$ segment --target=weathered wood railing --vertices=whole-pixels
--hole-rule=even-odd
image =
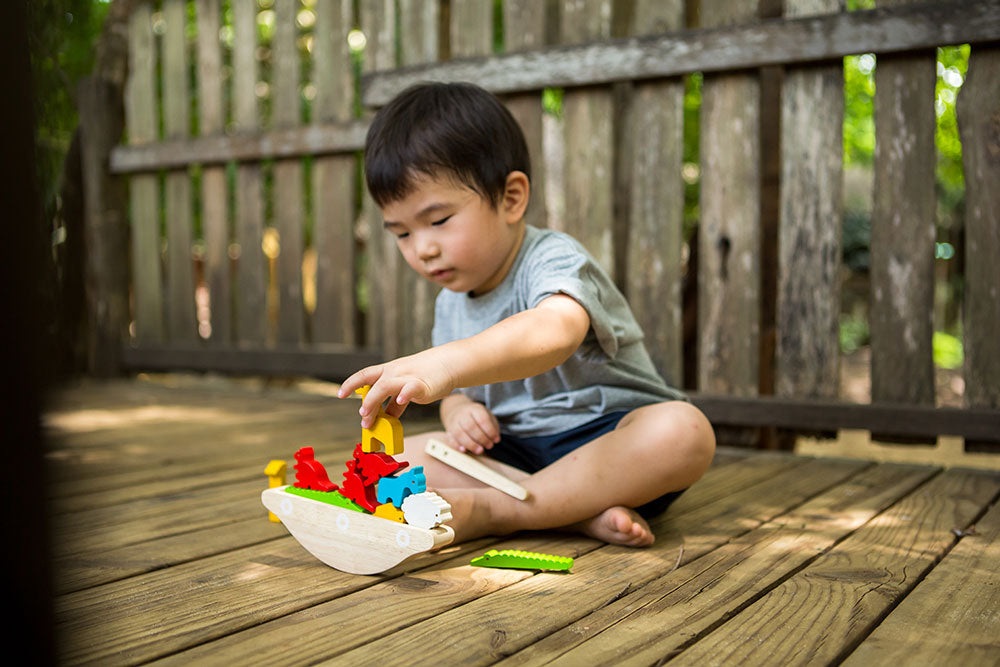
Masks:
[[[357,158],[368,122],[354,108],[354,75],[347,34],[357,23],[365,36],[361,102],[370,111],[416,80],[470,80],[503,95],[526,131],[535,167],[530,223],[557,225],[577,236],[616,277],[644,327],[654,361],[677,384],[687,372],[715,421],[803,429],[864,428],[908,437],[950,433],[1000,442],[1000,231],[1000,115],[1000,1],[883,3],[874,11],[844,12],[841,0],[784,0],[784,18],[759,19],[782,3],[735,0],[543,2],[504,0],[502,53],[495,53],[492,1],[361,0],[358,18],[347,0],[308,2],[311,29],[297,35],[298,0],[273,0],[273,38],[259,45],[256,2],[233,2],[225,25],[232,37],[227,59],[220,48],[220,0],[197,0],[196,67],[186,61],[187,1],[163,0],[161,10],[141,1],[131,21],[132,58],[126,109],[129,142],[110,153],[111,171],[128,176],[131,192],[133,333],[122,348],[125,367],[309,373],[336,377],[364,363],[427,345],[434,293],[408,274],[358,180]],[[872,406],[837,405],[842,197],[843,55],[877,53],[875,192],[872,226]],[[932,355],[935,216],[934,181],[934,46],[971,42],[970,73],[958,100],[966,169],[965,381],[968,410],[935,410]],[[704,73],[700,128],[700,220],[687,277],[683,276],[683,74]],[[565,151],[561,174],[545,169],[542,88],[564,87],[562,128]],[[210,334],[198,329],[192,256],[192,166],[199,172],[203,284],[211,305]],[[697,282],[696,375],[685,368],[682,286]],[[302,63],[310,63],[311,123],[301,124]],[[303,256],[316,256],[315,299],[303,296]],[[197,137],[190,136],[188,75],[197,70]],[[547,217],[544,205],[549,188],[563,188],[564,212]],[[279,253],[260,249],[270,227],[277,231]],[[262,48],[270,48],[270,78],[257,64]],[[358,283],[366,288],[364,309],[358,303]],[[163,35],[158,61],[154,28]],[[311,58],[296,45],[309,39]]]

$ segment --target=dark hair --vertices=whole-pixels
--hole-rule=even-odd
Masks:
[[[494,95],[475,85],[466,83],[428,83],[413,86],[400,93],[376,114],[367,134],[365,152],[365,172],[368,189],[376,203],[381,206],[400,200],[414,191],[413,178],[420,173],[433,177],[451,177],[478,193],[495,208],[501,203],[507,178],[512,171],[522,171],[530,178],[530,161],[523,133],[512,115]]]

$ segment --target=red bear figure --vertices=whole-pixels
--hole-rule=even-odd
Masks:
[[[300,448],[293,457],[299,462],[294,466],[296,473],[294,486],[300,488],[321,491],[334,491],[338,488],[336,484],[330,481],[324,466],[314,458],[314,449],[308,446]]]

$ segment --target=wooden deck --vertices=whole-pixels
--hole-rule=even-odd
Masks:
[[[659,539],[650,550],[621,549],[567,533],[524,534],[458,545],[409,563],[406,572],[392,576],[350,576],[322,565],[299,546],[280,525],[268,522],[259,498],[268,459],[286,458],[306,443],[335,471],[359,437],[355,403],[300,392],[188,381],[174,387],[141,380],[74,385],[61,393],[47,411],[58,596],[56,602],[61,661],[67,664],[408,664],[656,664],[666,660],[682,664],[1000,664],[1000,473],[721,450],[710,472],[653,524]],[[470,567],[468,560],[492,547],[543,551],[577,558],[572,573],[563,575]],[[404,421],[408,434],[432,424]]]

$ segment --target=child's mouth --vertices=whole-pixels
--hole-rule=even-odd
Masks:
[[[437,280],[446,280],[452,277],[454,270],[452,269],[439,269],[441,270],[432,271],[430,275],[432,279]]]

